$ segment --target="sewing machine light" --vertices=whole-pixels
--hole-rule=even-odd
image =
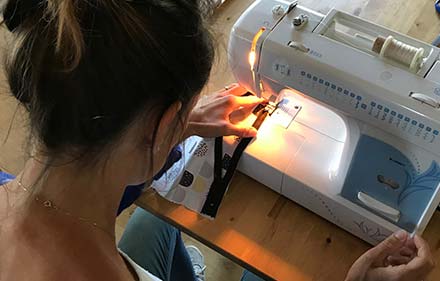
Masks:
[[[252,70],[254,67],[254,66],[256,59],[256,52],[254,51],[250,51],[249,56],[249,63]]]
[[[252,72],[254,69],[254,67],[256,59],[256,48],[258,41],[258,40],[266,29],[265,27],[262,27],[255,35],[252,41],[251,48],[249,55],[249,62]]]

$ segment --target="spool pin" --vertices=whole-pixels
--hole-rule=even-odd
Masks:
[[[392,35],[385,38],[379,35],[374,42],[372,47],[372,51],[379,54],[381,57],[385,57],[397,62],[403,64],[408,67],[411,71],[416,72],[420,69],[423,61],[424,49],[422,48],[418,48],[395,39]]]

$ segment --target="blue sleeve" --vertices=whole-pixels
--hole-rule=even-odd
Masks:
[[[124,193],[119,206],[117,216],[125,209],[134,203],[141,194],[145,185],[146,184],[139,184],[141,185],[127,186]],[[155,175],[153,179],[156,180],[160,178],[173,164],[181,159],[182,155],[182,145],[177,145],[179,146],[174,147],[170,153],[164,165],[160,171]]]
[[[117,216],[125,209],[134,203],[141,194],[145,185],[146,184],[139,184],[141,185],[127,186],[125,190],[118,209]],[[154,181],[158,179],[176,162],[180,160],[182,156],[182,149],[181,145],[177,145],[179,146],[174,147],[168,157],[164,166],[154,177]],[[0,186],[16,178],[13,175],[0,171]]]
[[[15,180],[15,176],[12,175],[4,172],[2,171],[0,171],[0,185],[2,185],[8,182],[13,180],[14,178]]]

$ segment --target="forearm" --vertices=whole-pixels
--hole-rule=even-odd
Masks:
[[[196,108],[194,108],[192,112],[190,114],[188,118],[188,123],[182,137],[182,141],[183,141],[192,136],[197,135],[201,135],[201,130],[203,130],[203,126],[207,127],[206,126],[206,124],[203,124],[203,114]]]
[[[188,124],[186,129],[183,135],[182,136],[182,141],[186,140],[188,138],[197,134],[195,126],[196,127],[195,123],[190,121]]]

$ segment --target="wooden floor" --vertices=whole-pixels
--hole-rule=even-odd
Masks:
[[[433,7],[434,0],[346,0],[300,0],[300,4],[312,8],[317,5],[320,12],[326,13],[332,6],[368,19],[414,37],[423,41],[430,42],[436,37],[440,30],[438,19]],[[27,134],[26,115],[9,94],[8,88],[1,67],[0,69],[0,168],[11,173],[18,173],[23,165],[26,158],[26,138]],[[215,252],[184,235],[184,243],[197,245],[205,255],[207,266],[207,281],[239,280],[243,269]],[[225,86],[221,83],[215,81],[224,81],[224,79],[214,79],[220,76],[232,77],[225,66],[225,62],[220,59],[222,67],[216,68],[208,90],[213,90]],[[129,208],[118,219],[116,229],[117,237],[120,237],[133,209]],[[226,21],[217,23],[217,27],[223,34],[218,37],[219,42],[226,42],[229,30],[221,29],[223,25],[230,28],[231,24],[226,16]],[[7,43],[7,33],[0,28],[0,61],[3,61],[5,47]],[[218,51],[226,52],[225,44],[221,44]],[[227,0],[225,6],[233,2],[242,0]]]

